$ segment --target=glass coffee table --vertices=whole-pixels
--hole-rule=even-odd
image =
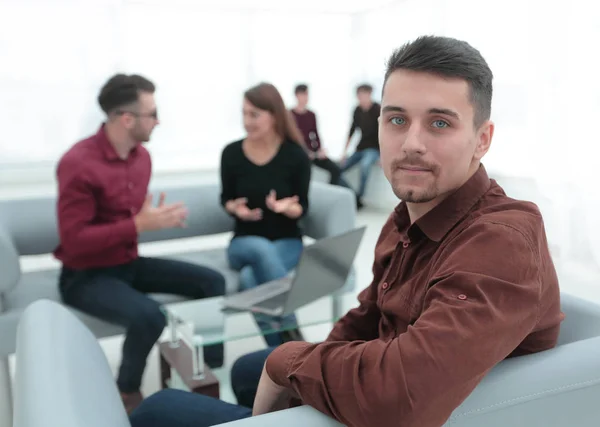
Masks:
[[[170,387],[174,377],[191,391],[219,398],[220,396],[218,379],[204,361],[203,347],[214,344],[224,343],[260,336],[264,333],[285,332],[289,326],[271,322],[272,330],[260,331],[251,312],[223,309],[223,296],[163,305],[163,311],[167,318],[168,340],[159,344],[161,363],[161,377],[163,387]],[[327,296],[302,307],[295,312],[300,329],[314,326],[331,326],[336,320],[333,316],[331,297]]]

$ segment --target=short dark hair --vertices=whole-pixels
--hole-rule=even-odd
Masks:
[[[491,116],[492,86],[493,74],[487,63],[478,50],[474,48],[466,42],[452,38],[437,36],[422,36],[411,42],[407,43],[395,51],[388,60],[384,82],[384,86],[392,72],[401,69],[426,72],[436,74],[444,77],[465,79],[469,85],[471,102],[474,109],[474,126],[478,127]]]
[[[112,113],[124,106],[132,104],[138,101],[140,92],[155,93],[155,85],[149,80],[137,74],[128,75],[124,74],[116,74],[107,81],[102,88],[98,96],[98,102],[101,108],[107,115]]]
[[[373,89],[373,87],[369,84],[362,84],[357,87],[356,91],[357,95],[359,92],[365,92],[372,93]]]
[[[297,96],[298,93],[304,93],[308,92],[308,86],[305,84],[299,84],[297,85],[296,86],[294,92]]]

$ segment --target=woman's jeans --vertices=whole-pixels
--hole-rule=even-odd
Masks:
[[[300,258],[303,248],[302,240],[298,238],[289,238],[273,241],[257,236],[241,236],[233,238],[227,250],[229,263],[232,268],[240,272],[240,280],[241,290],[246,290],[267,282],[285,277],[288,273],[296,267]],[[279,333],[268,333],[274,329],[290,329],[297,328],[297,321],[294,314],[282,317],[276,317],[254,313],[256,321],[263,332],[266,343],[270,346],[276,346],[283,343],[283,339]]]

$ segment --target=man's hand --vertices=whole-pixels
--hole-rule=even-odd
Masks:
[[[271,380],[266,370],[266,363],[263,368],[256,395],[252,415],[254,416],[277,411],[289,408],[291,399],[297,399],[300,397],[292,390],[278,385]]]
[[[266,204],[269,209],[274,212],[279,213],[285,213],[293,206],[297,204],[299,200],[298,196],[287,197],[277,200],[275,190],[271,190],[269,194],[266,198]]]
[[[134,218],[135,225],[138,233],[177,227],[184,227],[188,212],[183,203],[179,202],[174,204],[165,205],[165,194],[161,192],[158,207],[152,207],[152,194],[147,195],[144,203],[139,213]]]
[[[320,159],[326,159],[327,157],[327,155],[323,149],[319,149],[316,154],[316,157]]]
[[[262,219],[262,210],[259,208],[249,209],[247,205],[247,198],[243,197],[228,201],[226,205],[226,210],[234,215],[243,221],[257,221]]]

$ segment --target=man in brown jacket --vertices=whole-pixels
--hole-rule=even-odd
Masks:
[[[359,295],[359,305],[338,321],[325,343],[290,342],[259,354],[245,356],[236,365],[246,365],[246,394],[251,370],[255,373],[266,359],[253,403],[253,415],[284,409],[298,399],[348,426],[440,427],[495,365],[506,358],[542,351],[555,347],[562,318],[558,281],[548,247],[541,214],[534,204],[509,198],[495,181],[489,178],[481,162],[491,143],[495,125],[490,121],[493,74],[478,51],[465,42],[443,37],[422,37],[398,49],[389,60],[384,85],[379,130],[382,168],[400,202],[385,224],[376,245],[372,284]],[[205,426],[224,414],[237,418],[251,415],[231,404],[197,401]],[[240,384],[233,375],[234,390]]]

